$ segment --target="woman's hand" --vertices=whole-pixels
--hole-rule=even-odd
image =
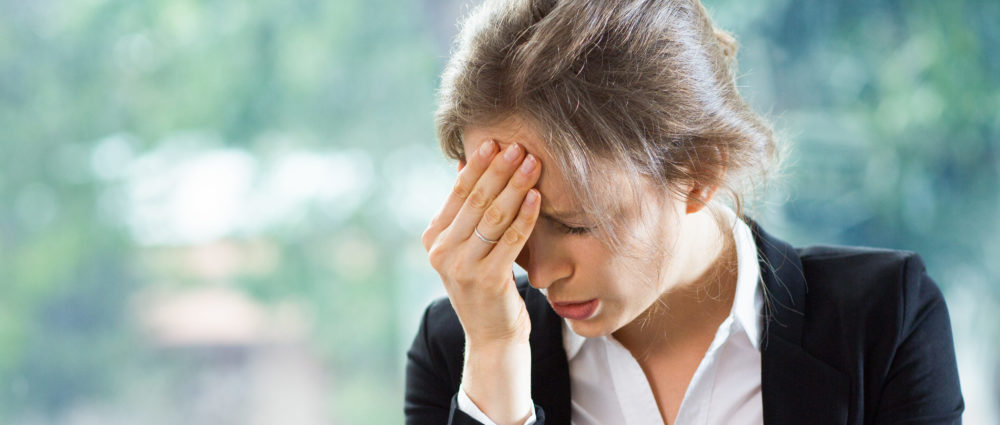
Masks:
[[[529,237],[539,214],[540,194],[533,188],[540,175],[540,165],[534,156],[525,154],[523,147],[513,143],[497,156],[495,141],[486,141],[475,151],[467,156],[468,164],[460,162],[458,179],[442,210],[432,221],[421,239],[429,254],[430,263],[438,272],[465,332],[466,348],[461,388],[473,403],[496,424],[521,424],[530,417],[532,404],[530,391],[531,365],[529,338],[531,324],[524,302],[517,291],[512,270],[513,263]]]
[[[533,187],[539,178],[541,166],[532,154],[525,155],[523,147],[513,143],[498,155],[495,141],[486,141],[471,154],[467,154],[467,163],[460,162],[457,182],[442,209],[423,234],[422,241],[429,254],[430,263],[439,274],[465,332],[468,348],[508,346],[527,343],[531,328],[525,304],[517,292],[512,271],[513,263],[529,237],[539,214],[540,194]],[[475,234],[476,230],[485,238],[496,243],[486,242]]]

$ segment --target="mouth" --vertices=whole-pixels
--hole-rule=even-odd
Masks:
[[[580,302],[549,302],[555,312],[562,317],[573,320],[585,320],[593,315],[600,301],[597,298]]]

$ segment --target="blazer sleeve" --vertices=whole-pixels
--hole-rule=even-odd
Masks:
[[[452,400],[453,396],[446,369],[446,365],[443,358],[434,359],[436,354],[439,358],[442,353],[433,353],[429,344],[428,319],[434,306],[433,302],[424,312],[416,335],[407,354],[404,408],[405,417],[407,425],[440,424],[451,423],[451,412],[457,408],[457,404]]]
[[[463,347],[450,343],[441,343],[442,338],[434,338],[434,331],[440,323],[434,321],[450,320],[450,315],[440,313],[441,308],[435,308],[437,303],[432,303],[425,311],[413,342],[407,354],[404,411],[406,425],[483,425],[478,421],[459,409],[458,396],[458,385],[454,383],[449,372],[449,362],[453,368],[461,368],[459,361]],[[535,404],[535,425],[545,425],[545,414],[541,407]]]
[[[919,256],[913,254],[904,264],[899,323],[901,323],[896,339],[896,350],[892,358],[884,384],[878,410],[876,424],[960,424],[964,405],[960,387],[948,310],[941,292],[933,280],[929,277]]]

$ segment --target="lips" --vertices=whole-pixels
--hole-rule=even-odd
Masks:
[[[585,320],[593,315],[599,303],[598,299],[591,299],[591,300],[580,302],[549,302],[555,312],[559,315],[565,318],[575,320]]]

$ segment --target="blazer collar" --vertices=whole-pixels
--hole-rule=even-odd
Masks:
[[[758,260],[760,264],[761,279],[764,296],[763,314],[765,318],[763,336],[764,342],[772,335],[776,335],[792,344],[801,345],[803,319],[806,313],[806,283],[800,258],[796,250],[785,241],[776,238],[764,231],[754,220],[748,220],[758,251]]]
[[[748,220],[758,249],[761,272],[761,283],[764,294],[764,331],[761,343],[761,386],[764,424],[844,424],[848,420],[850,389],[848,376],[810,354],[804,347],[804,324],[808,313],[806,299],[808,289],[802,262],[798,253],[791,245],[768,234],[754,220]]]

